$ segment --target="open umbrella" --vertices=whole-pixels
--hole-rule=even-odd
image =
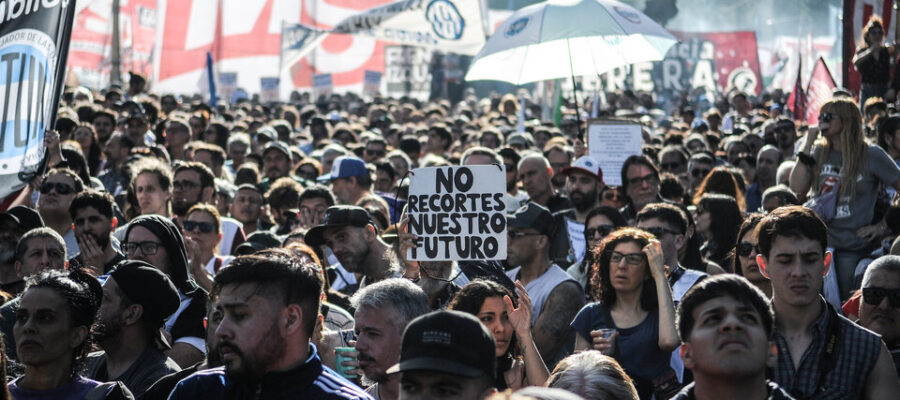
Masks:
[[[625,4],[610,0],[551,0],[523,8],[513,14],[497,29],[474,59],[466,76],[466,81],[487,80],[497,80],[518,84],[576,76],[592,76],[603,73],[619,66],[648,61],[661,60],[677,39],[661,26],[642,13]]]

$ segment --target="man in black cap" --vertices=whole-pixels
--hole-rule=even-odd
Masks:
[[[16,296],[24,289],[24,282],[18,275],[14,267],[17,243],[24,233],[32,229],[44,226],[43,220],[37,211],[26,206],[16,206],[0,214],[0,290]]]
[[[179,366],[158,349],[157,343],[165,347],[169,346],[161,331],[165,319],[178,309],[180,302],[176,288],[166,275],[152,266],[142,261],[126,260],[118,264],[103,285],[103,298],[97,319],[98,327],[94,334],[94,338],[103,351],[90,354],[87,361],[87,377],[103,382],[120,380],[136,396],[140,396],[158,379],[166,375],[180,370]]]
[[[262,159],[263,161],[261,169],[265,177],[258,185],[263,193],[267,192],[271,185],[280,178],[284,177],[288,177],[301,184],[301,186],[306,186],[308,182],[291,174],[291,170],[293,166],[290,147],[284,142],[280,141],[270,141],[265,147],[262,153]]]
[[[532,301],[532,321],[534,340],[545,362],[551,367],[568,353],[574,343],[573,331],[568,325],[583,305],[583,294],[579,284],[559,266],[551,263],[549,252],[550,246],[550,237],[554,231],[554,222],[553,217],[548,209],[536,203],[528,203],[508,218],[507,263],[514,268],[506,272],[512,281],[520,281],[525,287]]]
[[[366,210],[356,206],[337,205],[327,208],[322,224],[310,229],[305,237],[306,244],[314,247],[325,245],[331,249],[344,268],[351,272],[364,274],[360,287],[391,277],[399,277],[401,270],[394,257],[389,246],[378,236],[377,231]]]
[[[121,247],[129,260],[139,260],[147,262],[166,274],[178,290],[181,301],[181,305],[176,312],[169,317],[164,325],[165,330],[170,333],[173,341],[171,350],[164,352],[184,369],[202,360],[206,350],[204,338],[203,318],[206,314],[207,293],[199,287],[189,273],[188,255],[180,229],[170,219],[157,215],[143,215],[132,220],[126,229],[125,238]]]
[[[277,248],[281,247],[282,243],[276,235],[269,231],[257,231],[247,237],[246,241],[236,248],[234,252],[236,256],[247,255],[253,254],[260,251],[272,248]]]
[[[408,325],[403,335],[400,359],[399,363],[387,370],[387,373],[401,373],[400,399],[404,400],[435,399],[435,398],[468,400],[485,398],[494,392],[493,383],[495,375],[495,344],[492,336],[477,318],[469,314],[457,311],[436,311],[416,318]]]

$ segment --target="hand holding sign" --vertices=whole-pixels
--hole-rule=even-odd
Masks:
[[[497,260],[506,258],[506,220],[504,196],[506,184],[504,168],[496,165],[422,168],[414,170],[410,182],[408,206],[408,233],[417,238],[415,247],[408,249],[407,259],[420,261],[467,260]]]

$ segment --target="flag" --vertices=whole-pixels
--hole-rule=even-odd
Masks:
[[[818,123],[819,110],[824,103],[831,99],[833,90],[836,86],[835,82],[823,58],[821,56],[817,62],[809,81],[806,92],[807,106],[806,120],[809,125],[814,125]]]
[[[805,119],[806,113],[806,108],[807,100],[805,92],[802,85],[802,60],[798,60],[798,68],[796,80],[790,95],[787,101],[787,108],[791,110],[791,116],[794,121],[801,121]]]
[[[76,2],[44,1],[20,7],[15,13],[9,8],[0,27],[0,93],[6,94],[0,98],[0,186],[0,198],[4,198],[21,189],[35,176],[42,173],[44,153],[43,142],[44,130],[54,128],[59,100],[65,80],[65,69]]]
[[[213,58],[211,52],[206,52],[207,62],[207,70],[209,91],[210,105],[215,109],[217,101],[217,97],[215,80],[214,67],[214,63]]]

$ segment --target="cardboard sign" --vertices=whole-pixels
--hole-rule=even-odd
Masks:
[[[323,96],[330,96],[333,88],[332,74],[323,74],[315,75],[313,79],[314,87],[314,94],[316,98]]]
[[[238,76],[236,72],[222,72],[218,74],[219,87],[218,94],[220,99],[226,99],[226,101],[232,100],[232,95],[238,87]]]
[[[374,97],[379,91],[383,74],[381,72],[369,70],[366,70],[364,73],[363,95],[367,97]]]
[[[602,120],[590,120],[588,128],[588,155],[599,161],[603,174],[603,179],[606,184],[618,186],[622,185],[621,178],[621,168],[628,157],[641,154],[642,136],[641,124],[624,121]]]
[[[260,80],[261,90],[260,95],[262,102],[275,102],[279,100],[279,77],[261,77]]]
[[[479,166],[463,166],[420,168],[414,170],[410,180],[409,197],[407,207],[409,219],[408,231],[418,237],[416,248],[410,249],[407,255],[409,260],[424,261],[467,260],[501,260],[507,257],[507,235],[506,206],[504,201],[505,187],[505,167],[493,165]]]

